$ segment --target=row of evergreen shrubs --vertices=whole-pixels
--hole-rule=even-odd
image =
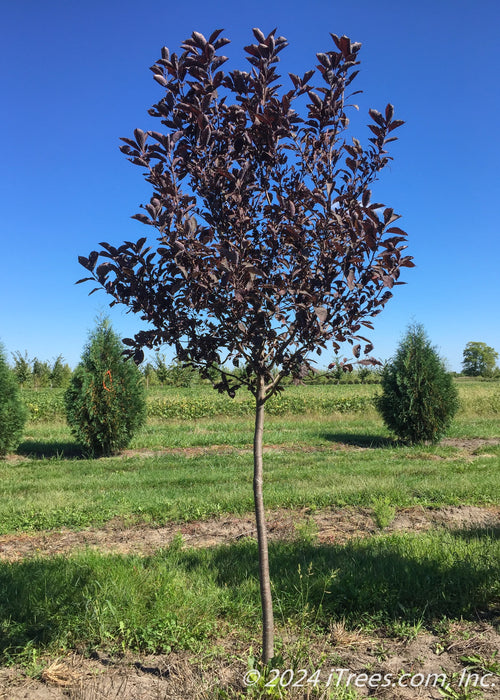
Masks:
[[[31,419],[55,417],[64,413],[76,439],[94,454],[115,454],[128,445],[134,433],[144,424],[147,415],[158,418],[197,418],[218,415],[251,415],[255,409],[251,395],[235,401],[216,395],[210,400],[202,397],[184,398],[178,397],[156,398],[147,403],[143,377],[133,362],[123,360],[121,341],[111,328],[108,321],[103,320],[91,335],[65,394],[52,404],[42,393],[35,403],[27,403]],[[280,394],[269,400],[265,410],[271,415],[298,414],[311,412],[328,413],[360,412],[376,406],[386,424],[399,438],[411,443],[426,441],[437,442],[444,434],[458,408],[458,394],[450,375],[420,325],[409,329],[394,358],[383,370],[381,379],[382,395],[374,397],[340,397],[316,396],[313,408],[307,396]],[[0,456],[17,448],[28,412],[20,399],[17,384],[4,356],[0,352]]]

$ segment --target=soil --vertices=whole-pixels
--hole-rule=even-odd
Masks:
[[[498,700],[500,696],[500,680],[497,657],[500,635],[492,626],[484,622],[469,623],[457,622],[442,630],[420,632],[415,638],[390,638],[381,633],[371,635],[346,630],[341,624],[333,625],[328,636],[307,648],[308,659],[323,659],[315,694],[304,680],[303,686],[291,690],[289,697],[295,700],[330,700],[354,696],[330,694],[337,680],[330,673],[344,668],[342,680],[347,681],[350,674],[350,687],[357,692],[356,698],[374,697],[389,700],[442,699],[441,684],[449,683],[456,694],[443,695],[451,700]],[[232,639],[220,641],[218,655],[212,655],[202,661],[188,652],[154,656],[136,656],[131,654],[118,659],[96,654],[91,658],[75,654],[47,661],[39,679],[27,677],[17,668],[0,668],[0,700],[186,700],[233,700],[246,697],[243,679],[248,669],[248,661],[251,651]],[[306,671],[309,679],[315,670],[312,663],[303,673],[296,670],[294,680],[298,683]],[[300,641],[291,636],[286,641],[288,649],[300,649]],[[473,693],[480,684],[484,684],[479,695]],[[468,688],[470,695],[458,695]]]
[[[121,520],[115,519],[102,528],[90,528],[79,531],[65,529],[32,533],[18,533],[0,536],[0,560],[14,562],[28,557],[64,554],[83,548],[95,549],[105,553],[137,554],[146,556],[165,546],[181,534],[184,545],[192,547],[206,547],[230,543],[244,537],[256,537],[255,521],[252,515],[242,516],[225,516],[210,520],[181,523],[172,523],[162,527],[152,527],[145,525],[125,526]],[[303,528],[314,533],[314,538],[323,543],[344,543],[353,538],[366,537],[380,531],[369,508],[354,508],[330,509],[312,512],[308,508],[299,510],[278,510],[267,513],[269,540],[275,540],[296,538]],[[437,509],[417,507],[398,510],[392,523],[385,528],[384,532],[407,531],[421,531],[440,526],[452,529],[477,528],[499,529],[500,525],[500,507],[451,506]]]
[[[330,698],[331,689],[326,684],[331,669],[348,669],[352,675],[351,684],[359,695],[394,700],[443,698],[432,676],[427,682],[427,674],[445,674],[456,692],[466,690],[465,682],[469,679],[468,694],[444,696],[464,700],[469,698],[500,699],[500,675],[485,676],[491,669],[500,672],[500,644],[499,621],[450,622],[441,629],[423,631],[414,637],[389,637],[381,630],[372,635],[346,630],[340,623],[332,624],[330,634],[317,643],[317,648],[308,647],[309,659],[323,659],[320,680],[313,695],[308,683],[291,691],[292,698]],[[219,657],[212,655],[203,661],[189,653],[172,653],[166,656],[128,656],[113,658],[96,654],[92,659],[77,653],[45,660],[39,679],[29,678],[20,668],[0,668],[0,700],[102,700],[206,700],[244,697],[243,679],[250,650],[234,639],[220,639],[218,645]],[[248,515],[169,525],[155,528],[144,525],[128,527],[118,519],[103,527],[74,531],[63,529],[57,531],[0,535],[0,560],[12,562],[31,557],[65,554],[87,547],[104,552],[147,555],[166,545],[180,533],[186,547],[206,547],[233,542],[239,538],[257,536],[253,517]],[[380,531],[368,507],[320,510],[279,510],[268,513],[269,539],[291,539],[309,531],[319,542],[344,543],[353,538],[368,537]],[[457,530],[481,528],[497,532],[500,528],[500,507],[451,506],[434,509],[417,507],[399,510],[385,532],[420,531],[441,527]],[[462,449],[472,456],[478,448],[488,444],[499,444],[499,440],[446,440],[442,442]],[[404,683],[415,687],[399,687],[383,680],[387,673],[396,681],[402,672],[411,674]],[[285,646],[290,649],[298,648],[301,641],[290,635]],[[381,681],[372,680],[373,689],[367,684],[374,674],[381,674]],[[481,681],[484,685],[476,696],[474,685]],[[464,668],[468,668],[460,686],[459,681]],[[226,689],[221,695],[216,689]]]

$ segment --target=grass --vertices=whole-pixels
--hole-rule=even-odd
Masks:
[[[343,545],[319,544],[313,526],[297,528],[295,541],[269,543],[279,638],[303,639],[306,648],[311,635],[328,641],[332,624],[346,625],[347,629],[380,630],[395,636],[448,620],[492,619],[500,614],[500,539],[498,530],[436,530],[418,534],[384,533],[398,509],[409,506],[490,505],[500,502],[500,445],[487,444],[468,449],[447,443],[430,446],[400,446],[394,441],[373,409],[362,412],[267,416],[265,430],[265,499],[267,508],[358,506],[372,509],[379,534]],[[85,550],[68,556],[34,558],[12,563],[0,562],[0,661],[33,664],[39,654],[63,654],[70,649],[104,649],[115,654],[129,650],[147,653],[187,650],[198,655],[210,655],[226,632],[243,641],[245,648],[259,646],[260,613],[256,545],[252,539],[207,549],[186,549],[178,539],[167,548],[147,557],[106,555]],[[56,418],[28,423],[26,436],[14,459],[0,461],[0,534],[65,527],[76,528],[96,526],[118,517],[125,523],[162,523],[252,512],[252,416],[213,416],[191,420],[150,418],[125,455],[90,460],[75,443],[67,426]],[[448,434],[456,439],[499,438],[500,414],[495,408],[498,389],[495,383],[460,383],[462,407]],[[306,394],[312,406],[315,396],[336,392],[342,398],[350,392],[369,399],[377,386],[342,386],[336,387],[289,387],[286,392]]]
[[[0,660],[4,662],[30,653],[34,647],[53,653],[80,645],[88,650],[103,649],[115,653],[128,649],[157,654],[186,649],[199,652],[229,628],[248,641],[254,640],[260,617],[256,543],[249,539],[232,545],[206,549],[182,549],[179,541],[150,557],[106,555],[85,552],[66,557],[54,557],[0,565]],[[271,569],[279,628],[292,624],[319,633],[327,631],[335,620],[351,627],[399,629],[420,623],[432,625],[438,618],[473,619],[479,614],[500,613],[500,542],[495,532],[434,531],[419,536],[412,534],[384,535],[343,545],[316,545],[303,541],[272,543],[270,551]]]
[[[64,424],[30,424],[29,435],[18,451],[26,459],[16,462],[0,462],[0,534],[15,531],[98,525],[116,517],[138,521],[160,523],[212,517],[224,513],[243,513],[252,511],[252,422],[245,418],[232,418],[230,423],[212,419],[199,419],[194,426],[189,422],[150,423],[132,444],[133,451],[129,456],[89,459],[82,456]],[[392,507],[495,504],[500,500],[500,481],[498,471],[499,446],[489,446],[473,457],[459,448],[447,445],[403,447],[394,444],[374,413],[364,418],[312,416],[299,420],[295,417],[268,417],[264,442],[275,447],[265,453],[265,500],[268,508],[351,506],[371,507],[373,501],[389,501]],[[166,445],[179,451],[161,451]]]

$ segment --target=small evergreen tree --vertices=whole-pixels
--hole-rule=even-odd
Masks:
[[[190,387],[197,377],[197,373],[192,367],[186,366],[177,360],[174,360],[167,368],[167,378],[165,383],[171,386],[185,388]]]
[[[165,360],[165,356],[158,351],[157,351],[154,358],[154,365],[156,376],[161,385],[166,384],[168,377],[168,368]]]
[[[9,452],[14,451],[17,447],[21,439],[24,426],[27,416],[27,410],[20,397],[18,383],[15,375],[8,365],[3,347],[0,344],[0,457],[5,456]]]
[[[119,338],[113,331],[108,320],[102,320],[91,335],[82,355],[81,361],[75,370],[65,395],[66,416],[73,433],[78,440],[95,454],[107,455],[115,453],[126,447],[136,431],[143,425],[146,415],[145,390],[143,377],[134,363],[124,358],[122,344]]]
[[[35,357],[33,360],[33,372],[32,370],[33,385],[35,389],[42,388],[46,388],[50,386],[51,369],[47,361],[42,361]]]
[[[426,441],[437,442],[444,434],[458,408],[458,393],[451,376],[447,371],[441,358],[426,336],[423,325],[417,324],[410,327],[401,342],[393,359],[384,366],[381,382],[383,393],[378,399],[377,407],[387,427],[401,439],[411,443],[418,443]]]
[[[63,356],[59,355],[54,361],[50,373],[50,385],[54,388],[66,388],[68,385],[72,374],[71,369],[68,364],[64,362]]]
[[[146,389],[149,389],[150,384],[154,382],[156,378],[156,374],[154,366],[151,362],[148,362],[142,365],[142,373],[145,381]]]
[[[26,350],[23,356],[19,350],[12,354],[14,362],[14,368],[13,370],[18,382],[21,387],[29,386],[32,379],[32,362],[28,356],[27,352]]]
[[[343,377],[344,373],[341,363],[337,358],[330,366],[331,370],[329,375],[332,377],[336,384],[339,384]]]

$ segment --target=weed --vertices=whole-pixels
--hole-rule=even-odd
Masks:
[[[437,690],[446,700],[479,700],[484,697],[479,688],[466,686],[466,687],[459,686],[455,687],[457,681],[459,677],[458,672],[451,675],[451,680],[455,685],[448,683],[443,687],[438,687]]]
[[[318,527],[315,521],[312,517],[310,517],[295,523],[294,527],[296,533],[297,539],[305,544],[311,545],[317,543],[318,539]]]
[[[378,662],[381,663],[387,660],[388,656],[388,650],[383,642],[381,642],[376,645],[375,650],[375,655],[377,659]]]
[[[422,617],[418,621],[414,622],[406,620],[396,620],[391,626],[391,632],[397,637],[407,642],[416,639],[420,633],[424,630],[424,623]]]
[[[500,676],[500,661],[498,658],[498,651],[497,649],[488,659],[479,654],[475,654],[461,657],[461,661],[467,664],[469,670],[479,670],[488,673],[493,673]]]
[[[396,511],[394,506],[391,503],[389,497],[385,497],[372,500],[373,516],[376,524],[380,529],[384,529],[390,525],[394,520]]]

